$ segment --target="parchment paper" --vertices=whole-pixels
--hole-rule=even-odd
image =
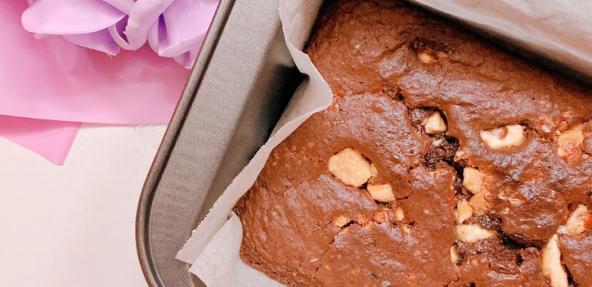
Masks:
[[[240,261],[239,252],[242,237],[242,227],[239,219],[231,210],[237,201],[253,184],[264,165],[271,151],[311,115],[326,108],[330,105],[332,98],[330,89],[310,60],[302,51],[315,20],[322,0],[280,0],[279,12],[287,45],[294,60],[301,72],[308,75],[309,79],[297,91],[269,140],[235,179],[214,205],[209,214],[194,232],[182,250],[178,253],[177,259],[193,265],[190,270],[209,286],[283,286]],[[513,0],[485,1],[461,0],[418,0],[417,2],[467,21],[473,24],[513,39],[530,48],[548,56],[588,75],[592,75],[592,3],[585,0]]]
[[[532,50],[564,64],[589,76],[592,76],[592,1],[586,0],[504,0],[486,1],[464,0],[415,0],[413,1],[453,16],[466,22],[512,39]]]

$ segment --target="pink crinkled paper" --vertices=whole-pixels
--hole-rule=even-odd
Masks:
[[[63,164],[81,124],[79,123],[41,120],[4,116],[0,116],[0,135],[9,140],[42,155],[55,164]]]
[[[132,16],[138,12],[143,20],[148,14],[156,15],[156,22],[151,27],[174,23],[165,19],[172,17],[168,11],[179,11],[179,5],[191,8],[193,4],[213,1],[141,1],[39,0],[30,6],[24,1],[0,1],[0,32],[4,40],[0,47],[0,116],[0,135],[32,150],[59,164],[63,161],[81,122],[117,124],[155,124],[168,122],[190,72],[170,59],[160,57],[140,40],[127,37],[124,31],[131,29],[146,30],[146,43],[149,36],[156,37],[150,44],[158,53],[178,58],[184,65],[192,61],[206,32],[215,8],[205,9],[200,14],[188,8],[182,17],[186,22],[195,16],[208,19],[184,23],[183,27],[150,29],[140,27],[130,28]],[[118,30],[118,35],[130,45],[123,47],[109,33],[109,28]],[[125,10],[140,2],[154,4],[141,10],[129,9],[129,17]],[[37,35],[27,32],[21,24],[21,14],[23,24]],[[91,11],[85,8],[98,8]]]

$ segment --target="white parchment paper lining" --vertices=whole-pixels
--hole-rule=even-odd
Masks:
[[[268,141],[216,202],[205,219],[193,233],[191,237],[176,257],[180,260],[193,265],[189,271],[195,274],[208,286],[283,286],[240,261],[239,252],[242,237],[242,228],[240,220],[232,211],[233,206],[255,181],[273,148],[280,143],[311,115],[328,107],[331,103],[332,97],[330,89],[310,60],[302,51],[316,19],[322,0],[279,0],[279,11],[286,43],[298,69],[310,77],[298,89]],[[508,0],[486,1],[462,0],[416,0],[420,3],[478,26],[513,39],[528,47],[567,65],[588,75],[592,75],[592,1],[582,0]]]

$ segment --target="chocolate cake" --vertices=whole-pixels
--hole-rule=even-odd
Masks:
[[[327,5],[322,10],[306,50],[334,93],[334,102],[330,108],[313,116],[275,149],[255,184],[235,207],[244,227],[241,257],[246,263],[289,286],[592,286],[592,218],[589,208],[592,204],[592,93],[589,86],[569,80],[490,43],[455,23],[399,1],[339,0]]]

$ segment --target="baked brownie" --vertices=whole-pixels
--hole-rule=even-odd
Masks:
[[[494,46],[456,24],[399,1],[335,0],[322,10],[306,50],[333,90],[334,102],[330,108],[313,116],[275,149],[255,184],[235,207],[245,229],[240,255],[249,265],[290,286],[592,286],[592,217],[588,208],[592,205],[592,95],[590,87],[563,78]]]

